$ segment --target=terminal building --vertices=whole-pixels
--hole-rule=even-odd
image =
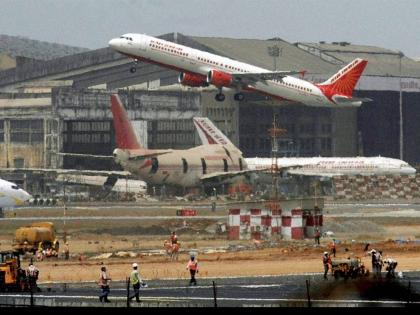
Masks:
[[[400,148],[404,160],[414,165],[420,164],[420,129],[418,123],[420,116],[420,63],[397,52],[383,48],[354,45],[346,42],[328,43],[290,43],[278,38],[266,40],[196,37],[186,36],[179,33],[161,35],[161,38],[272,70],[306,70],[305,79],[316,82],[324,81],[346,64],[358,57],[368,59],[368,64],[355,90],[355,96],[372,98],[372,102],[364,103],[358,108],[324,108],[274,100],[255,93],[247,93],[243,101],[234,101],[233,91],[225,90],[226,100],[218,103],[214,98],[217,90],[213,88],[191,88],[178,85],[178,72],[155,65],[139,63],[135,74],[129,71],[133,64],[132,60],[108,48],[87,51],[83,50],[50,59],[38,60],[32,56],[24,58],[0,73],[0,168],[40,168],[119,169],[111,162],[85,159],[61,155],[57,153],[78,153],[100,155],[111,155],[115,145],[109,94],[118,93],[126,107],[141,142],[145,147],[184,149],[200,144],[192,122],[194,116],[208,116],[240,149],[246,157],[269,157],[271,152],[269,130],[276,115],[279,126],[287,131],[280,139],[280,156],[382,156],[400,158]],[[401,120],[403,134],[399,134]]]

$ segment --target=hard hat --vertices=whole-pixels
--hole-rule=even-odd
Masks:
[[[372,248],[371,253],[376,253],[376,251],[377,250],[373,249]]]
[[[133,268],[137,268],[138,266],[138,264],[137,263],[133,263],[132,266]]]
[[[324,255],[327,255],[328,253],[329,252],[324,252]]]

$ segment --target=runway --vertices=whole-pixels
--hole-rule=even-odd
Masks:
[[[212,307],[217,306],[237,307],[246,306],[294,306],[307,307],[309,302],[313,306],[403,306],[409,302],[414,305],[420,305],[420,272],[405,273],[404,278],[394,280],[366,278],[356,279],[330,279],[324,280],[321,274],[250,277],[214,278],[201,279],[197,276],[198,286],[188,286],[189,279],[163,280],[146,280],[148,287],[140,290],[142,306],[147,306],[151,303],[162,303],[167,305],[202,306]],[[95,283],[72,284],[54,283],[39,284],[42,291],[34,295],[35,300],[52,302],[81,303],[85,305],[98,306],[102,305],[98,298],[100,290]],[[105,306],[126,306],[127,298],[126,282],[111,282],[111,290],[109,298],[112,302]],[[20,298],[22,294],[6,293],[0,295],[0,302],[5,298]],[[309,291],[309,300],[308,298],[307,287]],[[134,306],[138,305],[134,301]]]

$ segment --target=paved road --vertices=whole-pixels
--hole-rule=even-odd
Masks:
[[[385,279],[375,280],[371,278],[355,279],[332,279],[324,280],[320,274],[295,275],[282,276],[245,277],[206,279],[198,279],[198,286],[188,287],[188,279],[178,280],[161,280],[147,281],[149,287],[141,289],[141,301],[151,301],[186,302],[192,305],[207,306],[215,306],[213,280],[216,286],[216,302],[218,306],[276,306],[280,305],[297,306],[307,306],[307,280],[309,285],[310,298],[312,303],[338,303],[338,305],[345,303],[354,303],[352,306],[365,305],[375,306],[406,303],[409,296],[408,288],[410,285],[410,300],[420,302],[420,272],[405,273],[404,278],[391,281]],[[83,301],[99,305],[98,295],[100,290],[93,283],[77,284],[55,284],[41,284],[42,292],[36,294],[35,298],[41,298],[72,301]],[[127,292],[125,283],[115,281],[111,286],[110,300],[122,307],[126,301]],[[18,296],[15,294],[3,294],[3,296]]]

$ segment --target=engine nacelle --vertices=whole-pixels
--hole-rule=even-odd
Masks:
[[[209,85],[206,81],[206,77],[201,75],[196,75],[196,74],[181,72],[178,78],[178,82],[183,85],[195,87],[204,87]]]
[[[210,70],[207,75],[207,83],[212,84],[218,87],[228,87],[232,84],[233,78],[231,74],[224,72],[216,70]]]

